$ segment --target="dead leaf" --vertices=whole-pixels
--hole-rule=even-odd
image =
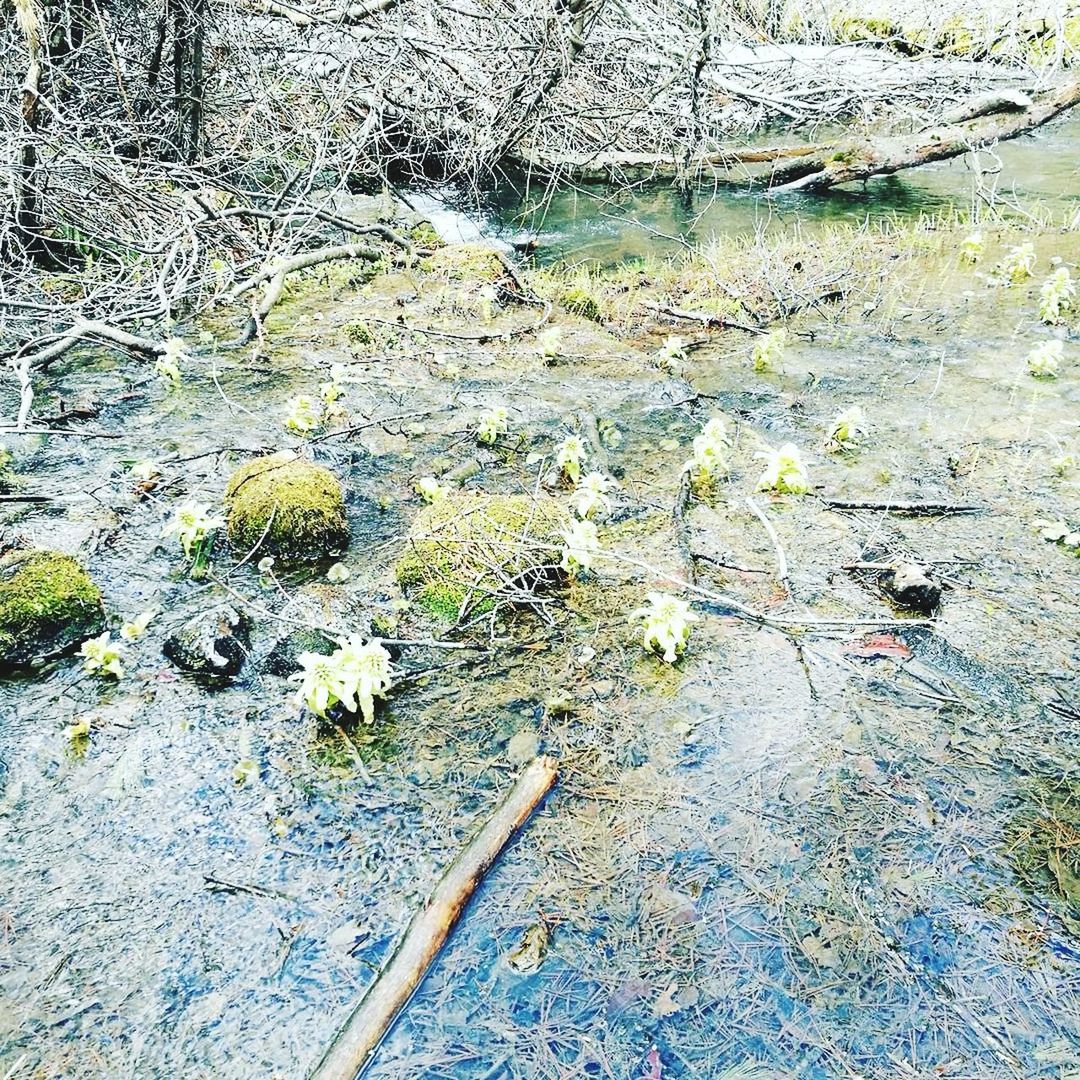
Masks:
[[[844,653],[849,656],[868,658],[891,658],[901,660],[909,659],[913,654],[911,649],[902,641],[894,635],[885,633],[880,633],[866,636],[861,644],[848,646]]]

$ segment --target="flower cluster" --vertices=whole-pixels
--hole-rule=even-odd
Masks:
[[[484,445],[494,445],[499,435],[508,433],[508,413],[505,407],[498,406],[489,410],[480,416],[474,429],[477,441]]]
[[[384,698],[392,686],[390,655],[376,638],[366,643],[357,635],[351,635],[329,656],[311,652],[302,653],[298,659],[302,669],[289,679],[300,683],[296,701],[324,720],[329,710],[339,704],[348,712],[361,714],[365,723],[371,724],[374,716],[374,698]]]
[[[157,356],[154,366],[154,371],[175,386],[179,384],[182,378],[180,365],[182,361],[189,362],[191,358],[187,355],[185,342],[180,337],[172,337],[165,340],[163,344],[163,351]]]
[[[1076,296],[1076,285],[1067,266],[1059,266],[1044,283],[1040,291],[1038,310],[1039,317],[1044,322],[1052,324],[1060,321],[1063,313],[1071,308]]]
[[[578,520],[563,532],[564,547],[560,565],[563,570],[571,574],[590,570],[594,560],[600,549],[599,537],[596,525],[591,520]]]
[[[613,482],[603,473],[594,471],[583,477],[574,492],[572,504],[575,514],[582,520],[608,516],[611,512],[612,505],[607,493],[613,487]]]
[[[852,449],[858,445],[858,436],[865,433],[865,417],[862,408],[858,406],[853,406],[837,414],[826,434],[825,447],[826,452],[833,453]]]
[[[1051,340],[1034,347],[1027,355],[1026,362],[1029,373],[1038,378],[1056,378],[1063,353],[1063,343],[1059,340]]]
[[[1032,242],[1028,242],[1010,249],[1004,258],[995,266],[995,274],[1007,284],[1013,284],[1023,282],[1032,275],[1036,261],[1036,256]]]
[[[655,357],[656,365],[664,370],[670,371],[687,358],[687,343],[683,338],[677,335],[668,335],[664,340]]]
[[[123,623],[118,634],[124,641],[133,642],[139,639],[145,632],[147,627],[155,615],[155,611],[151,609],[143,612],[134,619]]]
[[[759,338],[755,344],[752,353],[752,362],[754,371],[761,373],[775,371],[780,365],[782,361],[787,342],[787,330],[783,328],[778,328]]]
[[[757,485],[758,490],[772,490],[780,493],[797,494],[805,494],[809,488],[806,470],[797,447],[791,443],[786,443],[776,450],[772,450],[754,455],[765,460],[766,465]]]
[[[305,394],[301,394],[290,400],[284,424],[287,429],[297,434],[305,435],[309,433],[319,424],[321,416],[321,408],[312,396]]]
[[[346,368],[341,363],[333,363],[330,369],[330,381],[320,384],[320,391],[323,401],[330,405],[335,402],[343,395],[342,385],[346,378]]]
[[[700,434],[693,439],[693,456],[683,467],[690,472],[692,481],[697,484],[704,485],[711,483],[717,476],[722,475],[727,471],[727,450],[730,444],[727,436],[725,421],[720,417],[712,417],[704,426]]]
[[[83,642],[80,648],[80,654],[83,658],[83,667],[89,674],[110,675],[116,678],[122,678],[123,672],[119,651],[111,642],[111,633],[105,632],[99,636]]]
[[[576,485],[581,475],[581,463],[585,454],[584,444],[579,436],[569,434],[559,445],[556,450],[556,465],[571,484]]]
[[[558,356],[560,350],[562,338],[562,332],[559,327],[549,326],[537,335],[537,346],[541,356],[546,360],[551,360]]]
[[[1063,519],[1055,522],[1047,521],[1039,521],[1035,523],[1042,538],[1050,542],[1059,543],[1066,547],[1074,550],[1076,554],[1080,555],[1080,528],[1073,528]]]
[[[414,489],[427,504],[435,503],[441,501],[449,495],[449,487],[439,483],[435,477],[425,476],[416,481]]]
[[[648,605],[633,611],[629,617],[642,622],[642,645],[647,651],[659,653],[664,663],[674,663],[687,646],[691,630],[690,624],[698,620],[691,611],[689,603],[667,593],[650,592],[647,597]]]
[[[176,509],[173,517],[163,531],[162,536],[176,536],[186,556],[190,558],[203,544],[210,533],[226,524],[222,518],[211,515],[208,504],[200,504],[189,500]]]

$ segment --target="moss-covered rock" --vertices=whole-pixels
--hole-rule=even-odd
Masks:
[[[255,549],[291,561],[317,561],[341,552],[349,544],[342,486],[328,470],[298,458],[290,451],[255,459],[236,470],[226,488],[225,499],[228,510],[228,537],[235,550],[246,553]]]
[[[594,322],[601,322],[603,317],[599,303],[590,291],[582,285],[572,284],[563,289],[559,297],[560,302],[566,310]]]
[[[104,614],[100,592],[84,569],[70,556],[43,550],[20,550],[0,558],[0,667],[21,666],[63,654],[104,627]]]
[[[433,252],[421,265],[423,269],[433,273],[445,274],[450,280],[467,281],[494,282],[506,274],[500,253],[488,245],[467,243],[446,245]]]
[[[498,495],[459,492],[430,505],[418,514],[409,533],[406,548],[396,566],[397,581],[428,609],[447,618],[455,618],[463,606],[471,610],[489,610],[498,595],[512,599],[515,593],[530,592],[557,577],[562,530],[569,526],[569,516],[563,506],[550,496]]]

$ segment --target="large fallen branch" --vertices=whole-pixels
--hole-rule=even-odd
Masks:
[[[516,830],[521,827],[555,782],[557,773],[554,759],[539,756],[526,768],[504,801],[473,840],[450,865],[426,906],[418,912],[386,967],[365,994],[310,1076],[310,1080],[354,1080],[362,1072],[379,1043],[430,967],[480,881]]]

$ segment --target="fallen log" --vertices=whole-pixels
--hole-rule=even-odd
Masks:
[[[415,915],[391,959],[361,999],[315,1069],[309,1075],[309,1080],[357,1080],[398,1014],[418,986],[446,940],[480,881],[516,830],[522,826],[553,785],[557,775],[555,760],[549,757],[538,757],[525,769],[505,799],[475,837],[450,865],[427,904]]]

